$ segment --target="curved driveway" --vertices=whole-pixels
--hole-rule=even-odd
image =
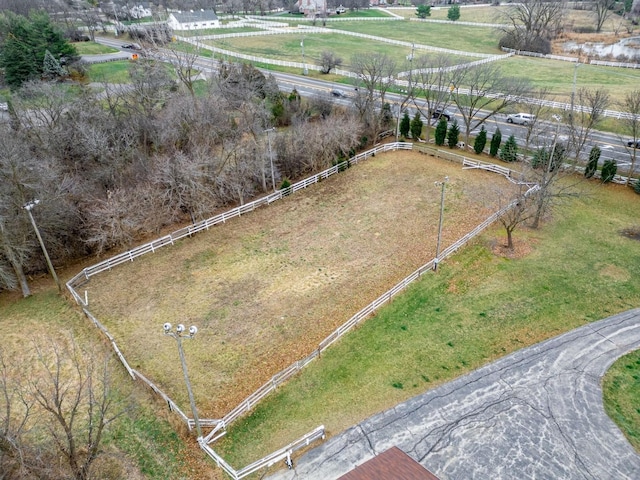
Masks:
[[[374,416],[332,438],[295,461],[295,470],[279,472],[269,478],[273,480],[333,480],[392,446],[397,446],[443,480],[496,479],[640,479],[640,457],[604,411],[600,381],[609,366],[619,357],[640,347],[640,309],[635,309],[582,327],[544,342],[514,353],[480,369]]]

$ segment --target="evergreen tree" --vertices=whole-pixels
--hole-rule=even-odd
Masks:
[[[485,128],[482,124],[481,130],[476,137],[474,143],[474,150],[476,154],[480,154],[483,152],[486,145],[487,139],[487,133]]]
[[[424,4],[417,6],[416,16],[423,19],[430,16],[430,12],[431,6]]]
[[[451,21],[457,21],[460,17],[460,9],[459,5],[453,5],[448,9],[447,18]]]
[[[441,117],[436,127],[435,134],[435,143],[438,147],[444,145],[447,133],[447,120],[443,117]]]
[[[422,120],[419,112],[416,112],[415,116],[414,117],[411,122],[410,126],[411,134],[414,139],[416,139],[420,138],[422,132],[423,126],[423,122]]]
[[[501,142],[501,132],[499,128],[496,128],[496,130],[493,135],[490,144],[490,156],[495,157],[498,153]]]
[[[633,185],[635,186],[633,186],[635,193],[640,194],[640,180],[636,180]]]
[[[411,127],[411,121],[409,115],[407,111],[405,111],[402,119],[399,126],[399,132],[402,137],[407,138],[409,134]]]
[[[588,163],[587,163],[584,174],[586,178],[592,178],[596,171],[597,171],[598,163],[601,154],[601,150],[598,146],[594,146],[590,151]]]
[[[601,179],[603,183],[607,183],[612,181],[617,172],[617,163],[613,160],[609,159],[604,162],[601,171]]]
[[[50,52],[46,49],[43,64],[43,77],[46,79],[56,79],[65,75],[65,71],[60,64],[58,60],[56,60]]]
[[[66,41],[61,30],[52,24],[48,15],[42,11],[34,11],[27,17],[6,12],[0,21],[0,37],[3,41],[0,45],[0,68],[4,69],[5,82],[12,88],[16,88],[22,85],[27,80],[40,78],[45,72],[45,58],[47,49],[53,58],[60,64],[63,60],[68,63],[77,59],[77,53],[74,47]],[[46,65],[53,66],[48,61]]]
[[[447,141],[449,148],[453,148],[457,146],[459,138],[460,131],[456,120],[454,119],[447,133]]]
[[[500,154],[501,159],[506,162],[513,162],[517,161],[517,155],[518,147],[514,135],[511,135],[502,147]]]

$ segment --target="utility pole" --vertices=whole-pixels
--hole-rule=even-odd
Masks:
[[[439,263],[440,248],[441,244],[441,239],[443,223],[444,206],[445,192],[445,187],[448,180],[448,176],[445,176],[444,181],[440,182],[434,182],[434,186],[441,186],[441,194],[440,209],[439,224],[437,241],[436,252],[436,256],[434,260],[434,265],[433,270],[436,271]]]
[[[62,289],[61,284],[53,266],[40,233],[33,216],[31,211],[33,207],[40,203],[40,200],[36,199],[32,201],[27,203],[22,207],[26,210],[37,237],[46,260],[48,268],[57,286],[59,292],[61,293]]]
[[[275,127],[273,127],[264,131],[267,133],[268,142],[269,154],[271,172],[272,186],[274,193],[276,190],[275,181],[274,168],[272,151],[272,147],[270,137],[270,132],[275,131]]]

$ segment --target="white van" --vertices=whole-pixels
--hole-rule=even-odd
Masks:
[[[519,113],[515,114],[507,115],[507,122],[522,125],[528,125],[534,122],[536,117],[533,115],[525,113]]]

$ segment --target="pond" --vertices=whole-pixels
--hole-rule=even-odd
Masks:
[[[576,53],[579,51],[586,54],[601,57],[607,57],[633,60],[640,61],[640,37],[630,37],[613,44],[609,44],[590,42],[579,44],[575,42],[565,42],[563,45],[564,51]]]

